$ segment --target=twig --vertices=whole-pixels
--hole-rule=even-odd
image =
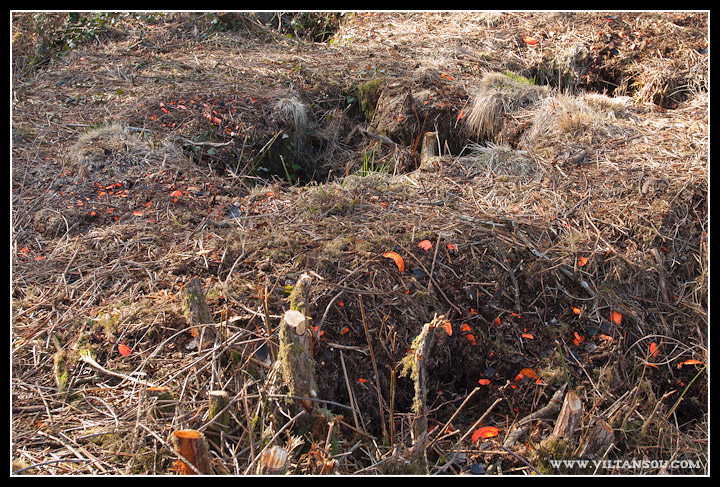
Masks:
[[[432,277],[434,273],[434,270],[436,262],[437,255],[439,247],[440,236],[438,234],[438,236],[435,243],[435,249],[433,257],[433,260],[431,265],[430,274],[431,279],[428,280],[428,292],[431,292],[432,284],[433,282]]]
[[[364,330],[369,349],[371,361],[375,378],[375,386],[377,394],[380,419],[381,427],[382,425],[383,438],[387,438],[387,430],[384,421],[383,404],[383,400],[381,391],[380,380],[371,340],[366,320],[362,295],[358,295],[359,303]]]
[[[502,264],[508,272],[513,287],[516,312],[521,313],[522,311],[520,301],[520,296],[518,283],[516,278],[514,272],[511,267],[501,242],[499,238],[495,236],[497,247],[502,259]]]
[[[81,351],[80,357],[84,362],[93,367],[104,374],[124,379],[140,385],[143,385],[149,387],[158,387],[158,386],[150,382],[138,379],[121,373],[108,370],[103,367],[96,362],[90,355],[88,351]]]
[[[428,444],[428,448],[432,447],[435,442],[439,440],[442,434],[448,427],[464,407],[470,399],[480,388],[476,387],[467,396],[461,404],[453,414],[438,432],[435,436]]]
[[[188,139],[184,137],[175,137],[178,139],[191,145],[198,146],[221,147],[227,146],[235,142],[232,139],[226,142],[218,143],[220,142],[199,141],[195,141]]]
[[[394,243],[399,247],[402,248],[405,253],[413,258],[417,263],[429,277],[432,281],[435,287],[441,294],[448,304],[462,317],[463,313],[447,296],[441,287],[430,274],[428,270],[418,258],[408,251],[408,249],[398,242],[393,238]]]
[[[357,430],[360,430],[360,425],[358,419],[354,397],[348,376],[343,353],[340,349],[340,354],[341,364],[344,376],[349,398],[352,411],[353,417]]]
[[[475,421],[471,427],[467,431],[458,441],[458,444],[462,443],[465,439],[473,433],[479,424],[481,424],[490,413],[494,409],[496,405],[500,403],[503,399],[502,397],[499,397],[490,405],[479,419]]]
[[[382,135],[376,134],[368,131],[358,126],[358,131],[365,136],[372,138],[391,148],[395,149],[399,148],[399,145],[387,137]]]
[[[28,470],[42,466],[51,464],[56,463],[74,463],[87,462],[91,462],[94,460],[83,458],[72,458],[68,459],[56,459],[44,461],[27,466],[11,472],[12,475],[18,475]]]

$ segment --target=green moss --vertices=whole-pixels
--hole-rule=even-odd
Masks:
[[[53,359],[53,365],[55,381],[57,388],[61,391],[65,391],[69,380],[69,373],[66,354],[62,349],[54,354]]]
[[[504,72],[505,76],[506,76],[514,80],[514,81],[530,85],[535,85],[536,83],[536,78],[534,77],[530,79],[518,74],[514,73],[510,71],[507,70]]]
[[[379,98],[383,88],[385,85],[385,79],[381,77],[374,78],[368,82],[360,85],[356,88],[360,105],[360,110],[364,118],[368,121],[372,119]]]
[[[533,453],[529,460],[541,473],[549,475],[576,474],[592,474],[593,462],[589,462],[587,467],[583,469],[577,463],[568,463],[567,465],[560,463],[554,463],[557,461],[577,459],[575,446],[565,440],[551,436],[544,440],[535,448],[531,450]]]

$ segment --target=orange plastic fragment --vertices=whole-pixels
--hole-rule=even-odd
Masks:
[[[395,252],[393,251],[382,253],[383,257],[390,258],[394,260],[400,272],[403,272],[405,268],[404,262],[401,256]]]
[[[685,365],[703,365],[705,364],[701,361],[694,359],[688,359],[678,364],[677,367],[680,368],[684,366]]]
[[[518,374],[514,380],[519,381],[526,377],[530,379],[539,379],[538,375],[537,374],[533,369],[529,368],[523,368]]]
[[[448,335],[448,336],[452,336],[452,326],[450,322],[446,321],[444,322],[437,326],[439,326],[445,330]]]
[[[496,436],[499,434],[499,430],[495,427],[491,426],[485,426],[479,428],[473,433],[472,438],[472,442],[476,442],[479,438],[486,439],[491,438]]]
[[[424,250],[430,250],[432,247],[432,243],[428,240],[427,239],[422,241],[417,245]]]

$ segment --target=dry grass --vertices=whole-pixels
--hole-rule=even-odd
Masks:
[[[466,127],[472,136],[480,140],[486,140],[500,142],[497,138],[505,121],[529,106],[534,104],[545,94],[549,91],[546,87],[535,86],[525,79],[519,80],[500,73],[487,73],[480,81],[479,92],[475,95],[466,119]]]
[[[39,475],[163,475],[176,473],[172,432],[190,427],[207,434],[214,473],[229,475],[264,473],[279,459],[288,474],[456,474],[481,467],[505,474],[663,474],[663,465],[641,467],[620,463],[591,470],[556,468],[549,460],[575,459],[595,421],[606,420],[615,434],[602,459],[680,461],[668,474],[708,473],[708,300],[709,274],[707,57],[690,53],[708,31],[702,14],[620,14],[612,31],[602,16],[586,13],[455,13],[356,14],[343,18],[332,46],[284,36],[242,15],[234,31],[213,32],[212,16],[164,15],[141,37],[128,18],[62,57],[30,57],[37,42],[29,14],[17,15],[13,22],[12,301],[12,472]],[[465,141],[462,152],[443,155],[432,172],[398,164],[416,158],[413,144],[392,148],[352,129],[369,123],[349,101],[365,83],[386,77],[407,81],[415,98],[413,141],[426,119]],[[312,425],[302,430],[272,388],[279,318],[289,306],[289,292],[303,273],[313,277],[307,300],[316,335],[313,344],[318,392]],[[435,315],[447,315],[454,334],[438,333],[428,364],[427,442],[418,442],[413,383],[399,372],[414,338]],[[547,441],[555,418],[538,419],[514,442],[523,418],[543,408],[557,391],[570,385],[585,407],[578,439],[568,446]],[[305,135],[300,153],[321,168],[312,181],[261,180],[257,169],[271,164],[283,135]],[[202,280],[212,319],[213,340],[197,348],[198,331],[189,328],[180,298],[183,285],[196,276]],[[598,89],[591,76],[620,77],[623,59],[648,67],[646,78],[631,69],[613,94]],[[229,423],[222,429],[209,415],[209,392],[219,390],[229,393]],[[526,81],[552,78],[559,65],[569,66],[560,90]],[[473,442],[473,434],[480,425],[497,426],[500,436]],[[612,32],[621,54],[609,59],[601,31]],[[616,35],[619,29],[644,33],[636,46]],[[404,273],[382,253],[393,250],[404,258]],[[522,368],[533,368],[540,382],[516,379]],[[580,41],[592,47],[585,62],[574,47]],[[523,34],[542,39],[536,49],[524,45]],[[550,59],[554,52],[572,54],[573,63]],[[424,470],[414,470],[420,449],[427,460]],[[120,342],[132,348],[128,356],[117,353]]]

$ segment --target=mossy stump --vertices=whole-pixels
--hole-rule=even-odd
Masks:
[[[295,416],[304,411],[308,414],[306,419],[311,418],[319,412],[314,399],[317,395],[317,388],[315,376],[315,362],[313,357],[310,324],[310,318],[306,315],[308,294],[311,277],[304,273],[294,287],[290,295],[290,309],[285,312],[281,320],[279,332],[279,351],[275,366],[275,383],[272,389],[280,395],[284,395],[287,399],[284,403],[289,407],[291,415]],[[298,423],[307,424],[308,420],[303,420]]]
[[[198,350],[202,349],[204,345],[214,341],[215,331],[212,327],[201,326],[212,323],[212,318],[207,303],[203,286],[201,280],[197,277],[193,277],[181,290],[182,308],[187,324],[191,327],[191,331],[196,340],[198,346]]]
[[[412,408],[415,418],[412,431],[413,435],[413,445],[404,455],[406,460],[403,470],[409,474],[428,474],[428,463],[426,449],[426,444],[428,432],[427,418],[428,414],[427,403],[427,383],[428,377],[427,366],[428,360],[431,356],[437,326],[445,328],[449,323],[444,316],[435,316],[431,322],[424,324],[420,333],[412,342],[411,351],[402,361],[402,375],[409,375],[413,381],[415,393]]]

